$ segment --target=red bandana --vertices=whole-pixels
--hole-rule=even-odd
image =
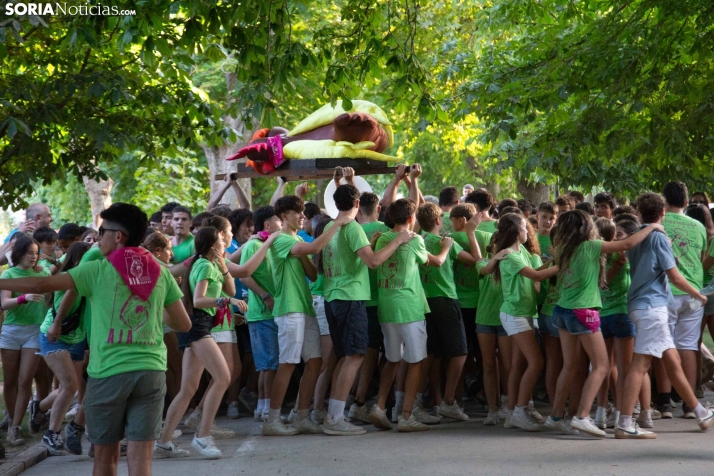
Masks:
[[[129,288],[132,294],[137,296],[143,301],[147,301],[157,282],[161,272],[161,267],[154,258],[152,254],[143,248],[137,247],[125,247],[114,251],[107,258],[121,276],[124,282]]]

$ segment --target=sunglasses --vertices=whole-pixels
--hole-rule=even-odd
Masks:
[[[98,237],[101,238],[104,234],[106,232],[120,232],[126,234],[123,230],[119,229],[113,229],[105,228],[102,226],[100,226],[98,230]]]

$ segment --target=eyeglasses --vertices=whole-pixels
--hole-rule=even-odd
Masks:
[[[126,234],[123,230],[119,229],[111,229],[105,228],[102,226],[100,226],[98,230],[98,237],[101,238],[104,234],[106,232],[121,232],[125,234]]]

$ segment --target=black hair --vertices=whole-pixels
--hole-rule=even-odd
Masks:
[[[615,208],[612,212],[613,218],[619,215],[624,214],[635,214],[636,212],[635,208],[631,206],[627,205],[619,205],[619,206]]]
[[[58,235],[56,231],[49,227],[42,227],[36,230],[35,230],[33,234],[33,238],[39,243],[55,243],[58,239]]]
[[[148,216],[140,209],[134,205],[118,202],[101,212],[100,217],[105,220],[121,225],[128,234],[126,238],[125,246],[132,247],[138,247],[142,241],[148,226]]]
[[[172,215],[178,213],[183,213],[188,214],[189,218],[189,220],[192,220],[193,216],[191,210],[186,207],[181,206],[177,206],[171,211]]]
[[[28,236],[24,234],[18,237],[12,249],[10,260],[12,262],[12,266],[18,266],[24,256],[28,253],[30,246],[34,244],[38,246],[38,253],[39,251],[39,244],[35,239]]]
[[[290,211],[293,211],[297,213],[302,213],[305,209],[305,205],[303,199],[295,195],[288,195],[282,197],[277,200],[274,206],[276,215],[282,220],[284,214]]]
[[[192,229],[195,228],[200,228],[203,221],[204,220],[213,216],[214,216],[214,214],[210,212],[201,212],[194,216],[192,222]]]
[[[170,202],[165,205],[161,207],[160,211],[162,214],[165,213],[172,213],[174,209],[175,208],[181,206],[178,202]]]
[[[639,218],[636,214],[635,210],[634,213],[621,213],[616,216],[613,217],[613,221],[617,224],[622,221],[633,221],[639,224]]]
[[[615,223],[616,227],[622,228],[628,236],[633,234],[633,233],[637,232],[640,225],[638,221],[626,220],[621,220],[616,222]]]
[[[159,223],[162,221],[162,212],[160,211],[153,213],[149,219],[150,222]]]
[[[67,239],[72,240],[76,240],[81,237],[85,230],[82,230],[82,227],[75,223],[68,223],[62,226],[61,226],[58,232],[58,239],[66,240]]]
[[[220,216],[225,218],[229,218],[228,217],[232,211],[232,210],[229,206],[225,205],[218,205],[210,210],[210,212],[214,215]]]
[[[354,186],[349,184],[345,184],[337,187],[333,195],[333,199],[336,207],[339,211],[349,211],[353,209],[359,200],[360,194],[359,190]]]
[[[533,203],[530,200],[523,198],[516,201],[519,209],[525,214],[529,215],[533,213],[534,207]]]
[[[576,203],[575,208],[577,210],[581,210],[585,212],[590,215],[594,215],[595,211],[593,205],[588,202],[583,201],[585,202],[582,202]]]
[[[475,190],[465,197],[465,203],[471,203],[477,206],[477,210],[486,212],[490,214],[490,210],[494,205],[494,199],[492,195],[486,190],[482,188]]]
[[[671,181],[664,186],[662,194],[667,204],[673,207],[680,208],[684,208],[688,198],[688,192],[686,184],[680,181]]]
[[[714,222],[712,221],[712,217],[708,207],[701,204],[696,204],[688,206],[685,212],[686,215],[698,221],[705,227],[707,236],[707,242],[709,242],[714,235]]]
[[[316,204],[312,202],[306,202],[304,205],[304,214],[306,218],[307,219],[311,219],[318,215],[322,213],[320,207]]]
[[[241,208],[234,210],[229,214],[227,218],[231,225],[232,229],[232,233],[234,236],[238,236],[238,231],[241,225],[245,223],[249,227],[254,224],[254,219],[252,211],[248,209]]]
[[[442,189],[439,194],[439,206],[448,206],[457,205],[460,201],[460,194],[457,188],[453,186],[449,186]]]
[[[585,201],[585,197],[584,196],[581,192],[577,191],[569,191],[567,194],[579,203]]]
[[[363,215],[371,216],[377,211],[379,204],[379,197],[375,193],[369,192],[363,192],[360,196],[360,203],[359,208]]]
[[[612,193],[608,192],[602,192],[597,194],[594,198],[594,202],[596,205],[602,203],[607,204],[610,210],[614,210],[617,206],[617,202],[615,197]]]
[[[255,211],[253,215],[254,223],[254,230],[256,233],[259,232],[264,231],[265,222],[275,216],[275,208],[271,205],[262,207]]]
[[[547,201],[540,203],[537,211],[538,213],[542,212],[549,213],[553,215],[557,215],[556,205],[553,202]]]
[[[79,265],[84,254],[91,248],[91,244],[80,241],[73,243],[69,246],[65,255],[64,261],[58,272],[62,272],[67,271]]]
[[[193,266],[197,260],[203,257],[210,252],[215,244],[220,238],[220,234],[218,229],[211,226],[207,226],[201,228],[196,234],[194,240],[195,254],[190,260],[184,272],[181,285],[181,289],[183,293],[183,303],[189,316],[194,312],[193,294],[190,288],[190,284],[189,279]]]
[[[698,195],[702,196],[707,203],[705,204],[708,206],[710,202],[709,196],[704,192],[700,191],[698,192],[694,192],[691,196],[689,201],[691,203],[694,196]]]
[[[415,202],[410,199],[400,199],[391,203],[388,209],[388,216],[395,225],[403,225],[407,223],[410,216],[413,216],[417,210],[417,206]]]
[[[649,193],[645,193],[639,196],[636,201],[636,208],[642,218],[643,223],[647,224],[652,223],[657,223],[659,220],[665,207],[665,201],[661,195],[650,192]]]

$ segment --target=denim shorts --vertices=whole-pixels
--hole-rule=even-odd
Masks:
[[[190,316],[192,327],[188,332],[177,332],[178,342],[178,349],[181,350],[185,349],[191,345],[189,344],[211,335],[211,330],[214,326],[214,316],[212,316],[200,309],[194,309],[194,313]]]
[[[60,340],[53,344],[49,342],[45,333],[39,333],[39,344],[40,348],[38,355],[45,357],[49,354],[62,351],[68,351],[72,361],[77,362],[84,360],[85,352],[87,345],[86,339],[76,344],[68,344],[64,343]]]
[[[508,332],[504,329],[502,325],[490,325],[480,324],[476,323],[476,334],[494,334],[498,337],[506,337]]]
[[[567,309],[556,305],[553,311],[553,323],[560,329],[564,330],[573,335],[593,334],[593,332],[587,328],[584,324],[579,321],[572,309]]]
[[[256,371],[277,370],[279,362],[278,327],[273,319],[268,319],[248,323],[248,329],[249,329],[253,355]]]
[[[604,339],[613,338],[620,338],[618,339],[634,337],[636,334],[635,325],[630,319],[628,314],[612,314],[614,315],[601,316],[601,322],[600,324],[602,333]]]
[[[539,330],[541,333],[545,333],[555,338],[559,338],[559,330],[555,323],[552,315],[547,315],[540,313],[538,317]]]

